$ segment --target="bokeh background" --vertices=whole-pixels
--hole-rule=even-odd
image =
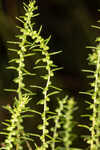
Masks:
[[[100,19],[100,12],[96,11],[100,8],[100,0],[94,0],[96,1],[90,0],[36,0],[39,7],[40,16],[36,18],[37,28],[42,24],[43,29],[42,34],[44,38],[50,36],[51,34],[52,38],[50,42],[50,46],[52,50],[62,50],[62,53],[53,57],[54,63],[60,67],[63,66],[64,68],[56,73],[56,84],[64,90],[64,93],[74,97],[78,105],[78,109],[75,115],[76,121],[80,123],[84,123],[88,124],[88,120],[84,118],[80,118],[81,114],[85,114],[87,112],[86,107],[85,101],[89,99],[89,97],[84,95],[79,94],[80,91],[86,91],[89,86],[89,79],[86,78],[87,74],[80,70],[89,68],[87,58],[91,50],[84,48],[88,45],[95,45],[95,37],[100,35],[100,31],[95,29],[91,28],[91,25],[97,25],[96,21]],[[23,15],[24,13],[22,6],[22,2],[28,2],[28,0],[0,0],[0,106],[12,103],[13,98],[14,94],[5,92],[2,89],[12,87],[12,80],[14,76],[13,72],[12,72],[4,68],[8,65],[8,61],[12,55],[7,50],[9,46],[7,43],[7,41],[15,40],[15,36],[18,32],[15,26],[19,24],[16,20],[16,16]],[[78,135],[78,139],[74,142],[74,146],[79,147],[85,149],[86,143],[82,140],[81,135],[88,134],[89,131],[79,128],[77,124],[75,131]],[[8,115],[8,113],[0,107],[0,121],[4,120]]]

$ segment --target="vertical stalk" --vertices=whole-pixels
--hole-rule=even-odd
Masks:
[[[42,116],[43,122],[43,128],[42,135],[42,139],[43,145],[42,143],[43,149],[43,150],[47,150],[45,149],[49,146],[48,145],[46,141],[46,136],[48,133],[48,129],[47,128],[48,124],[47,119],[47,114],[49,107],[48,109],[47,102],[49,98],[48,95],[49,86],[51,82],[50,79],[51,81],[51,62],[48,58],[46,61],[46,68],[47,72],[46,77],[47,75],[47,80],[46,85],[43,91],[44,98],[44,102],[43,106],[44,104],[43,108],[44,106],[43,111],[43,118]],[[45,58],[48,57],[49,59],[49,55],[47,51],[46,52],[44,48],[45,54],[44,52]],[[43,47],[45,47],[45,44],[43,44]]]
[[[45,150],[46,146],[45,147],[46,143],[46,136],[47,132],[46,128],[47,124],[46,125],[47,121],[47,115],[46,117],[47,113],[47,96],[48,98],[47,94],[49,86],[50,78],[50,69],[48,69],[48,78],[44,92],[44,107],[43,114],[44,112],[43,123],[43,146],[44,150]]]
[[[91,138],[91,148],[89,149],[93,150],[94,149],[95,135],[96,134],[95,131],[96,124],[96,120],[97,114],[96,116],[97,112],[97,107],[96,109],[97,102],[97,98],[96,100],[98,91],[97,83],[98,81],[98,76],[99,62],[100,61],[99,58],[98,56],[97,65],[95,77],[95,81],[94,94],[94,100],[93,104],[94,102],[93,107],[93,118],[92,125]]]
[[[56,146],[56,141],[58,137],[58,133],[57,132],[58,130],[61,126],[60,120],[63,115],[64,107],[65,104],[67,100],[67,95],[65,98],[61,100],[59,99],[58,98],[59,102],[58,100],[59,105],[57,109],[56,108],[56,113],[57,113],[54,119],[55,125],[52,129],[53,129],[53,139],[51,145],[52,150],[55,150]]]
[[[99,137],[100,139],[100,134],[99,129],[100,131],[100,125],[99,121],[100,117],[99,119],[100,115],[100,111],[99,113],[100,109],[99,111],[100,105],[100,101],[98,99],[100,94],[99,93],[100,89],[99,91],[100,78],[99,80],[100,76],[99,78],[100,74],[100,51],[97,45],[98,50],[97,48],[96,51],[97,49],[97,61],[96,65],[95,78],[94,87],[93,102],[93,113],[92,122],[91,133],[91,137],[90,150],[99,150],[100,147],[99,146],[100,142]]]

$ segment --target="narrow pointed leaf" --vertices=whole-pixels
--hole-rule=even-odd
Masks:
[[[13,92],[17,92],[16,89],[4,89],[4,91]]]
[[[29,49],[30,51],[32,49],[33,51],[36,50],[32,48],[37,48],[39,45],[36,45],[34,42],[34,45],[33,43]]]
[[[91,115],[87,114],[83,115],[80,116],[84,117],[89,117],[90,119]]]
[[[7,105],[6,106],[2,106],[3,108],[7,110],[12,114],[14,113],[11,107]]]
[[[8,135],[8,133],[6,132],[1,132],[0,130],[0,134],[4,135]]]
[[[42,89],[42,90],[44,89],[40,86],[35,85],[31,85],[30,87]]]
[[[48,111],[47,113],[49,114],[56,115],[56,113],[54,112]]]
[[[6,69],[17,70],[17,68],[13,66],[8,66],[10,67],[6,67]]]
[[[1,122],[2,124],[6,126],[11,126],[9,124],[5,122]]]
[[[83,72],[94,73],[94,71],[90,70],[82,70]]]
[[[22,88],[23,90],[31,94],[32,92],[32,91],[26,88]]]
[[[59,91],[56,91],[52,92],[47,95],[48,97],[59,93]]]
[[[98,29],[100,29],[100,27],[99,26],[91,25],[91,27]]]
[[[55,55],[61,53],[63,51],[57,51],[59,52],[54,52],[48,54],[50,55]]]
[[[48,120],[55,119],[55,116],[51,116],[46,119]]]
[[[37,134],[31,133],[29,134],[32,136],[39,137],[40,139],[41,136]]]
[[[33,49],[33,51],[39,52],[43,51],[40,49]]]
[[[8,50],[14,52],[19,52],[17,51],[19,50],[15,49],[8,48]]]
[[[39,59],[35,61],[35,63],[36,65],[44,59]]]
[[[35,141],[33,139],[25,136],[22,136],[21,138],[27,141]]]
[[[21,70],[25,71],[23,72],[27,74],[24,75],[28,75],[33,76],[37,74],[31,73],[24,68]]]
[[[38,66],[34,67],[34,69],[36,69],[47,68],[44,66]]]
[[[47,45],[51,38],[51,35],[46,39],[45,44]]]
[[[86,48],[92,49],[96,49],[96,47],[92,46],[86,46]]]
[[[38,35],[40,35],[42,29],[42,25],[41,24],[39,31],[38,30]]]
[[[23,7],[25,11],[26,13],[27,11],[27,9],[24,5]]]
[[[63,69],[63,67],[59,67],[59,68],[52,69],[52,71],[55,71]]]
[[[34,56],[35,54],[36,53],[32,53],[28,54],[25,54],[24,57]]]
[[[61,91],[63,90],[59,88],[52,85],[48,86],[50,87],[57,90]]]
[[[24,24],[25,22],[21,19],[17,17],[16,18],[17,20]]]
[[[90,127],[86,125],[81,125],[81,124],[77,126],[85,128],[89,130],[90,130]]]
[[[32,115],[23,115],[20,117],[25,118],[32,118],[34,116]]]
[[[36,14],[31,17],[35,17],[39,16],[39,13]]]
[[[44,104],[44,99],[42,99],[38,101],[37,104],[42,104],[40,105]]]
[[[12,44],[20,44],[20,42],[8,41],[7,42],[7,43]]]
[[[88,92],[80,92],[78,93],[88,95],[92,96],[94,94],[92,94]]]
[[[9,61],[9,63],[16,62],[20,61],[18,60],[20,59],[13,59]]]
[[[28,5],[27,4],[23,2],[23,4],[28,10]]]
[[[35,114],[41,115],[41,113],[35,110],[30,110],[30,112],[37,113]]]

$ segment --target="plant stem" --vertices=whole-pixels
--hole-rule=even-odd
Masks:
[[[47,100],[48,96],[47,95],[50,81],[50,69],[48,69],[48,79],[45,87],[44,96],[44,109],[43,114],[44,112],[43,123],[43,146],[44,150],[45,150],[46,146],[45,147],[46,143],[46,136],[47,132],[46,128],[47,124],[46,126],[47,120],[46,118],[48,117],[46,117],[47,113]]]
[[[94,92],[94,96],[93,101],[94,101],[93,108],[93,117],[92,126],[91,130],[92,128],[91,133],[91,142],[90,149],[93,150],[97,150],[97,148],[99,144],[98,137],[99,139],[100,133],[98,136],[98,132],[100,129],[98,126],[98,122],[97,122],[99,118],[98,119],[99,115],[99,111],[98,108],[100,104],[98,104],[98,99],[97,101],[98,95],[98,91],[99,93],[98,88],[99,77],[100,63],[100,52],[98,49],[97,54],[97,63],[96,67],[95,80]]]

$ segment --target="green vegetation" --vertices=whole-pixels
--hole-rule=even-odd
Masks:
[[[20,34],[16,36],[16,42],[7,42],[15,46],[13,48],[9,48],[9,51],[13,52],[15,57],[9,61],[9,65],[6,69],[13,69],[16,73],[16,78],[13,80],[16,85],[16,89],[6,89],[6,91],[16,92],[16,97],[15,95],[13,106],[8,105],[2,107],[10,112],[10,119],[6,120],[2,123],[5,127],[0,134],[4,134],[5,138],[0,149],[3,150],[21,150],[25,149],[32,150],[32,149],[39,150],[45,150],[49,149],[54,150],[77,150],[80,148],[74,148],[72,144],[73,141],[76,136],[73,132],[73,128],[74,128],[76,124],[74,120],[74,116],[73,114],[77,108],[76,103],[73,98],[68,96],[64,96],[61,98],[60,94],[63,90],[53,85],[54,72],[63,68],[58,68],[51,59],[52,55],[58,54],[62,51],[51,52],[48,43],[51,37],[44,39],[41,35],[42,26],[38,31],[35,28],[34,17],[38,16],[36,2],[36,0],[30,1],[28,5],[24,4],[25,15],[17,18],[23,26],[18,26]],[[89,146],[89,150],[99,150],[100,148],[100,93],[99,95],[100,87],[100,44],[95,47],[88,47],[92,49],[92,53],[90,54],[88,59],[89,61],[89,65],[94,66],[94,70],[83,70],[91,74],[92,81],[91,86],[91,90],[85,92],[81,92],[91,96],[91,100],[88,103],[91,110],[91,114],[85,116],[89,116],[90,126],[84,125],[79,126],[85,127],[89,130],[90,136],[85,137]],[[24,118],[34,118],[35,114],[41,121],[37,128],[38,133],[33,133],[35,132],[30,133],[25,131],[24,122]],[[38,101],[36,105],[42,106],[42,111],[39,111],[30,107],[29,103],[32,103],[34,106],[34,100],[38,93],[36,89],[40,90],[42,96]],[[28,78],[34,78],[38,77],[39,81],[41,80],[43,82],[32,83],[27,85],[25,80],[26,76]],[[54,98],[58,105],[53,112],[51,109],[49,103]],[[31,73],[29,69],[28,71],[27,61],[31,56],[33,61],[31,65],[33,69]],[[100,42],[100,38],[97,38],[96,41]]]

